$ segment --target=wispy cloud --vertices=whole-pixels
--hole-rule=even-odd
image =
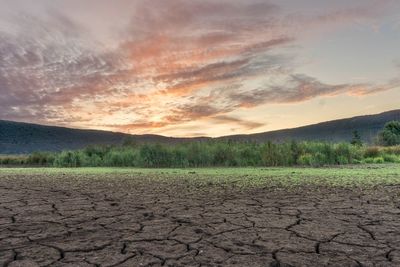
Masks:
[[[256,129],[260,127],[265,125],[265,123],[250,121],[245,120],[234,117],[224,115],[221,115],[217,116],[210,118],[217,123],[221,123],[224,124],[226,123],[231,124],[235,124],[240,126],[247,130],[251,130]]]
[[[383,85],[363,84],[344,84],[332,85],[323,83],[315,78],[301,74],[290,74],[281,85],[273,85],[267,84],[253,90],[239,91],[232,92],[225,96],[228,99],[235,105],[248,108],[268,103],[292,103],[305,101],[320,96],[334,96],[340,94],[345,94],[359,96],[377,93],[395,88],[400,86],[399,81],[393,80],[388,83]]]
[[[0,30],[0,114],[3,119],[107,128],[122,131],[142,132],[151,131],[161,133],[164,128],[198,120],[206,120],[210,123],[234,125],[245,131],[256,129],[268,122],[258,122],[231,115],[234,111],[247,109],[270,103],[289,103],[305,101],[317,97],[344,94],[356,96],[377,93],[399,86],[398,80],[393,80],[381,85],[371,83],[357,84],[329,84],[304,74],[298,74],[295,52],[302,34],[307,28],[320,29],[351,21],[376,17],[379,12],[370,4],[357,7],[335,9],[313,13],[286,13],[280,6],[260,1],[212,1],[157,0],[153,1],[135,1],[129,21],[120,27],[112,43],[99,42],[75,17],[65,15],[62,10],[40,17],[28,15],[7,18],[7,23],[16,26],[9,30]],[[101,4],[111,5],[110,1]]]

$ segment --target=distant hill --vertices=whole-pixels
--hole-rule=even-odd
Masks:
[[[129,138],[139,143],[146,142],[173,143],[192,141],[207,140],[212,138],[199,137],[201,138],[176,138],[157,135],[132,135],[105,131],[72,129],[68,128],[7,121],[0,120],[0,154],[16,154],[29,153],[35,151],[58,151],[66,149],[76,149],[84,147],[91,144],[119,144]],[[373,115],[369,115],[331,121],[301,127],[247,135],[236,135],[220,137],[216,139],[249,140],[260,142],[269,141],[280,142],[286,140],[303,140],[340,141],[349,141],[352,137],[352,131],[357,130],[360,134],[364,142],[372,142],[378,131],[382,129],[385,123],[392,120],[400,120],[400,109]]]
[[[35,151],[58,151],[68,149],[72,150],[81,148],[93,144],[120,144],[128,139],[135,141],[139,143],[148,142],[173,143],[182,142],[192,140],[191,138],[176,138],[157,135],[132,135],[107,131],[91,130],[84,130],[34,124],[0,120],[0,154],[18,154],[29,153]]]
[[[378,132],[384,127],[385,123],[394,120],[400,120],[400,109],[381,113],[380,114],[360,116],[349,118],[330,121],[294,128],[260,133],[247,135],[235,135],[221,138],[227,138],[235,140],[251,140],[259,142],[270,140],[275,142],[279,142],[287,140],[312,140],[336,142],[341,141],[350,141],[352,138],[352,132],[356,130],[359,132],[363,141],[371,144]]]

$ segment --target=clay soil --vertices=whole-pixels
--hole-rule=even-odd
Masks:
[[[400,186],[381,186],[366,190],[346,188],[301,187],[289,190],[271,187],[240,189],[216,187],[212,185],[196,188],[183,182],[178,185],[148,180],[131,182],[132,178],[112,177],[99,179],[85,178],[73,179],[67,175],[51,178],[38,175],[3,175],[0,180],[0,266],[221,266],[400,266]]]

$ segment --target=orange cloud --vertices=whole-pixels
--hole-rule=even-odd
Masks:
[[[302,30],[299,26],[306,28],[371,16],[376,12],[369,7],[335,11],[314,15],[286,16],[278,6],[258,1],[215,1],[155,0],[151,1],[140,1],[135,6],[130,23],[118,34],[110,48],[101,45],[77,23],[59,14],[51,14],[47,19],[25,18],[25,22],[16,21],[16,32],[0,32],[0,51],[2,58],[0,62],[0,114],[5,118],[47,123],[102,126],[121,131],[141,129],[155,129],[160,131],[169,126],[200,120],[216,123],[237,125],[245,130],[256,129],[264,124],[230,115],[235,110],[254,107],[268,103],[290,103],[308,100],[320,96],[347,94],[356,96],[376,93],[400,86],[396,80],[379,86],[371,84],[326,84],[313,77],[296,74],[292,55],[286,52],[286,48],[295,43]],[[283,81],[264,84],[266,78],[272,80],[283,77]]]

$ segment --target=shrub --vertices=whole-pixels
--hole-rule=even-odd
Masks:
[[[34,152],[27,157],[26,163],[30,165],[44,165],[42,166],[52,165],[54,161],[55,157],[53,153],[43,152]]]
[[[239,150],[238,154],[239,166],[260,166],[262,161],[262,158],[261,158],[259,146],[254,144],[250,144],[252,145],[245,145]]]
[[[138,157],[136,151],[129,149],[124,149],[122,150],[113,150],[107,153],[104,157],[104,165],[114,167],[120,166],[125,167],[131,167],[135,166],[136,163],[137,165]]]
[[[384,162],[395,163],[399,162],[399,157],[395,155],[391,154],[383,154],[382,157],[384,160]]]
[[[370,158],[378,157],[380,155],[380,151],[378,147],[370,147],[366,148],[364,153],[364,157],[372,157]]]
[[[215,165],[220,166],[237,166],[238,163],[235,158],[234,151],[232,147],[232,146],[227,143],[223,142],[219,142],[214,146],[213,153],[213,161]]]
[[[385,162],[383,157],[378,157],[373,159],[373,163],[380,164]]]
[[[385,147],[383,149],[384,152],[389,154],[400,155],[400,146],[398,145],[399,146]]]
[[[348,157],[341,155],[340,154],[337,158],[337,164],[342,165],[348,164],[350,163]]]
[[[140,149],[140,153],[141,163],[145,167],[167,167],[172,166],[172,160],[173,156],[172,154],[167,147],[159,144],[152,145],[150,144],[144,144]]]
[[[194,143],[190,143],[185,146],[186,152],[186,156],[189,166],[196,167],[212,166],[213,165],[211,153],[210,149],[210,145],[206,143],[192,142]]]
[[[354,147],[353,148],[348,144],[344,143],[340,143],[335,145],[335,149],[336,163],[340,165],[352,163],[353,158],[356,158]]]
[[[367,158],[366,158],[362,161],[367,164],[371,164],[374,163],[374,158],[369,157]]]
[[[313,161],[312,156],[311,154],[304,154],[299,157],[298,162],[300,165],[307,166],[311,166]]]
[[[10,155],[2,155],[4,156],[0,156],[0,164],[3,165],[22,165],[27,164],[27,157],[23,155],[14,155],[16,156]]]
[[[322,166],[326,164],[327,162],[326,156],[322,153],[321,152],[317,152],[313,157],[312,155],[311,161],[311,165],[314,166]]]
[[[80,167],[81,165],[81,158],[78,153],[80,152],[68,151],[63,151],[55,157],[53,165],[57,167]]]

